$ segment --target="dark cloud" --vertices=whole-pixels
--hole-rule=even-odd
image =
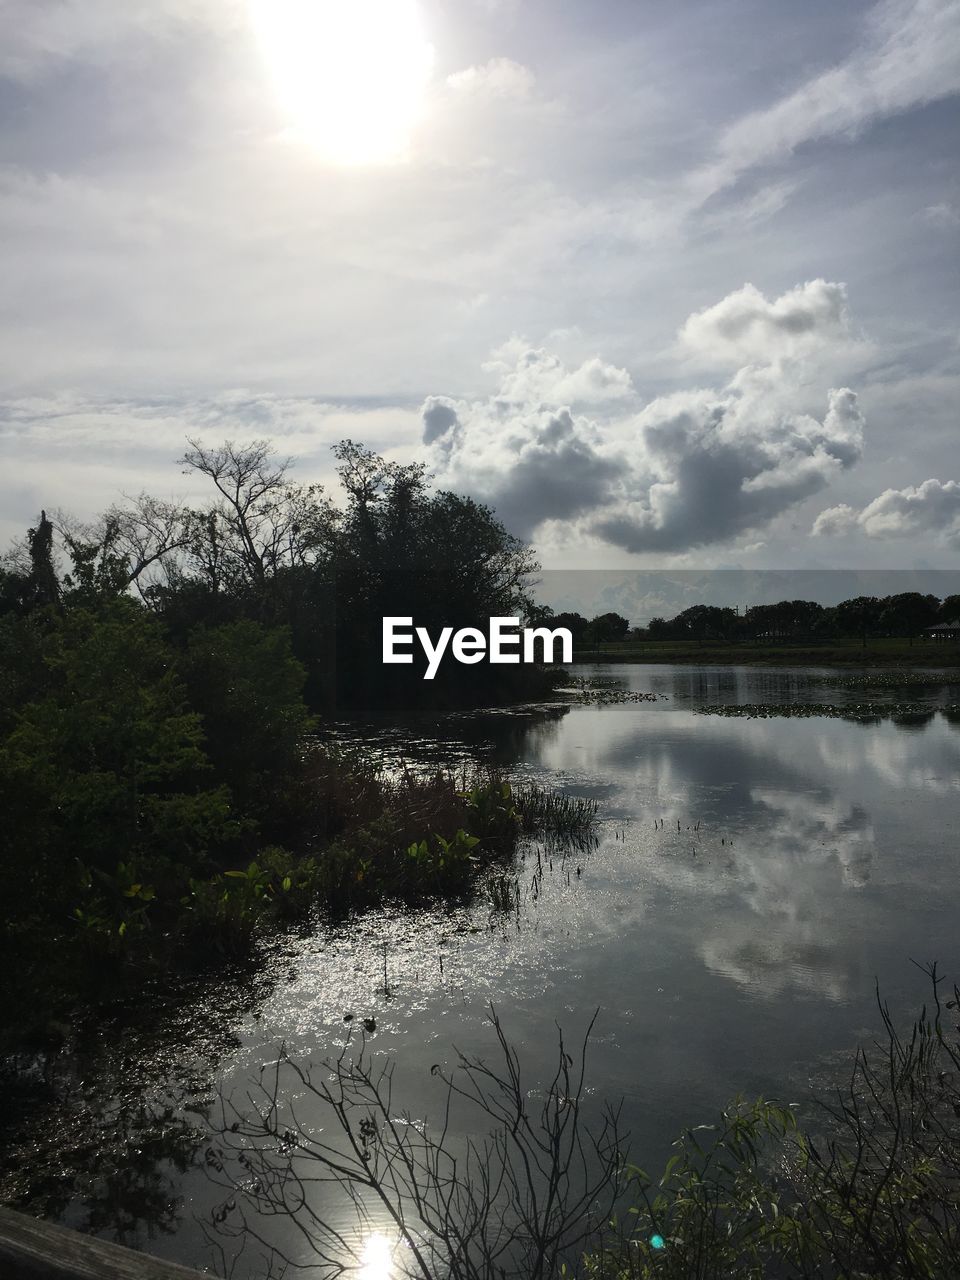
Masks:
[[[422,407],[423,437],[424,443],[429,445],[441,438],[450,430],[459,426],[456,408],[452,402],[441,397],[429,397]]]

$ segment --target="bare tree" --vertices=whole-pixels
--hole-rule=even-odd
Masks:
[[[224,1099],[220,1126],[206,1159],[215,1181],[229,1192],[214,1214],[215,1236],[256,1243],[291,1267],[310,1266],[312,1275],[333,1278],[362,1266],[356,1239],[326,1219],[317,1191],[333,1185],[351,1201],[361,1234],[385,1228],[398,1239],[395,1274],[413,1280],[542,1280],[557,1275],[563,1261],[575,1276],[582,1256],[607,1227],[620,1192],[625,1137],[619,1132],[619,1108],[607,1107],[593,1129],[582,1118],[586,1048],[594,1017],[574,1059],[558,1030],[558,1062],[536,1111],[517,1057],[492,1006],[488,1015],[499,1047],[497,1067],[458,1052],[455,1070],[431,1069],[445,1086],[440,1123],[433,1128],[394,1107],[392,1064],[372,1066],[365,1031],[350,1037],[337,1058],[320,1066],[300,1065],[282,1050],[273,1066],[264,1068],[243,1109]],[[268,1233],[268,1220],[279,1217],[292,1228],[310,1263],[295,1262]],[[457,1139],[453,1112],[462,1105],[490,1129],[483,1138]],[[308,1123],[300,1114],[320,1103],[321,1117]]]
[[[181,503],[167,501],[143,493],[126,501],[127,505],[115,505],[95,522],[85,523],[60,510],[56,515],[56,527],[73,565],[72,584],[119,592],[135,585],[142,591],[151,571],[163,567],[171,577],[181,556],[194,542],[197,516]]]
[[[201,573],[217,587],[236,581],[260,588],[282,568],[310,564],[329,550],[337,515],[319,486],[297,486],[289,479],[290,459],[277,459],[273,447],[263,439],[241,446],[229,441],[212,449],[195,439],[188,439],[190,447],[181,459],[186,472],[197,471],[211,479],[220,496],[214,505],[198,517],[194,524],[193,554]]]
[[[195,536],[196,514],[181,503],[166,501],[141,492],[137,497],[126,499],[129,505],[112,507],[104,518],[112,525],[117,546],[126,559],[128,567],[128,582],[139,584],[143,576],[156,566],[169,566],[178,563],[180,554],[190,546]]]

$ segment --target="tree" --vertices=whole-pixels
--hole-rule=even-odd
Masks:
[[[425,469],[419,464],[407,466],[391,462],[351,440],[343,440],[334,449],[348,501],[337,535],[331,571],[336,597],[336,664],[339,689],[356,699],[424,695],[419,668],[384,668],[380,662],[381,620],[384,616],[410,616],[434,633],[445,625],[486,627],[489,616],[530,616],[529,580],[537,565],[528,547],[508,533],[490,508],[453,492],[428,492]],[[451,664],[430,690],[477,687],[491,677],[488,671]],[[516,674],[502,668],[497,677],[502,683],[516,678]]]
[[[193,470],[210,478],[220,496],[213,505],[198,514],[192,525],[191,566],[215,591],[251,592],[265,611],[274,600],[271,588],[281,571],[309,566],[330,553],[337,517],[331,503],[324,499],[321,486],[297,486],[289,479],[290,459],[278,460],[270,443],[261,439],[242,446],[230,441],[211,449],[192,438],[182,460],[186,474]]]
[[[245,814],[259,820],[271,818],[282,820],[290,780],[297,774],[305,737],[313,722],[302,699],[306,672],[292,655],[288,632],[275,628],[265,628],[247,619],[222,626],[196,628],[178,665],[192,709],[199,713],[204,735],[205,750],[217,774],[242,801]]]
[[[60,587],[53,561],[53,541],[54,527],[42,509],[40,520],[36,528],[29,530],[28,535],[30,566],[28,593],[32,604],[39,606],[50,605],[57,606],[60,602]]]
[[[906,636],[911,637],[918,635],[927,627],[932,626],[937,621],[940,610],[940,602],[937,597],[916,592],[907,592],[891,596],[884,601],[879,621],[880,628],[888,635],[900,637]]]
[[[550,625],[555,628],[560,627],[570,630],[575,647],[582,643],[589,624],[588,620],[578,612],[561,612],[553,616],[550,620]]]
[[[121,862],[153,866],[193,855],[215,843],[229,817],[229,795],[210,781],[200,717],[190,708],[183,683],[173,668],[160,624],[131,601],[121,599],[95,613],[73,608],[39,641],[44,682],[17,711],[15,723],[0,747],[0,800],[8,819],[0,836],[0,854],[6,886],[17,884],[58,901],[77,892],[77,875],[90,868],[111,872]]]
[[[70,556],[72,567],[64,585],[88,600],[97,595],[120,595],[135,585],[144,597],[147,593],[151,572],[163,568],[168,580],[176,575],[179,558],[194,540],[195,514],[180,503],[170,502],[142,493],[123,505],[114,505],[94,523],[81,523],[62,511],[57,513],[57,528]]]
[[[626,636],[630,626],[628,619],[614,612],[609,612],[595,616],[589,623],[589,639],[595,643],[611,642],[621,640]]]
[[[867,635],[874,635],[878,629],[884,602],[876,597],[862,597],[862,596],[843,601],[836,606],[835,618],[842,635],[862,637],[865,643]]]

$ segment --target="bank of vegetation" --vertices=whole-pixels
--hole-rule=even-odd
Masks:
[[[427,493],[422,468],[393,465],[354,443],[336,447],[346,502],[337,508],[318,489],[297,487],[266,444],[210,449],[192,443],[182,462],[209,484],[210,501],[195,510],[142,495],[88,526],[46,514],[4,561],[0,585],[0,859],[4,912],[0,958],[5,974],[17,973],[0,1020],[8,1035],[45,1034],[73,1000],[115,992],[119,984],[212,957],[245,955],[263,929],[323,909],[340,911],[376,900],[463,894],[491,862],[509,856],[526,830],[590,822],[591,816],[535,792],[517,793],[499,776],[393,773],[323,745],[323,722],[335,705],[400,706],[426,695],[420,671],[380,665],[380,617],[410,613],[426,626],[485,624],[490,615],[534,616],[526,585],[533,562],[487,508],[450,493]],[[427,689],[441,703],[482,702],[544,691],[550,680],[544,669],[450,665]]]

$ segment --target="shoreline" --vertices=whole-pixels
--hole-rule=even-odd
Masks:
[[[573,665],[601,665],[622,664],[655,665],[678,664],[712,666],[826,667],[899,669],[908,668],[960,674],[960,647],[953,645],[937,645],[921,641],[911,646],[906,640],[872,641],[864,648],[860,641],[834,642],[821,646],[755,645],[701,645],[694,641],[665,643],[639,642],[574,652]]]

